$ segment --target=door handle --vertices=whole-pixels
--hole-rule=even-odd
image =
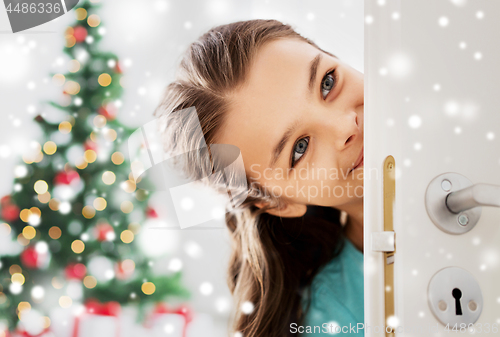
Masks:
[[[425,204],[428,215],[434,224],[440,229],[450,234],[463,234],[473,229],[479,220],[482,212],[482,206],[489,206],[500,207],[500,186],[482,183],[473,184],[469,179],[460,174],[452,172],[448,172],[435,177],[428,185],[425,196]]]
[[[456,214],[460,213],[475,207],[488,206],[500,207],[500,186],[490,184],[478,183],[454,192],[449,193],[446,199],[446,205],[450,211]]]

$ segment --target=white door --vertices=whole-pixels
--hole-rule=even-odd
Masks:
[[[472,0],[366,0],[365,5],[365,300],[365,336],[386,336],[385,326],[392,323],[396,336],[436,336],[480,334],[500,336],[500,77],[500,1]],[[389,155],[394,159],[394,202],[391,201],[390,174],[384,179],[384,166]],[[393,216],[393,230],[384,229],[384,221],[390,222]]]

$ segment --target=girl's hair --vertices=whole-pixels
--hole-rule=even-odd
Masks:
[[[298,218],[283,218],[270,215],[266,210],[283,206],[284,200],[275,196],[267,189],[255,182],[250,182],[248,178],[244,187],[229,176],[222,180],[211,181],[211,186],[226,194],[229,187],[233,196],[238,189],[245,191],[244,201],[236,210],[228,208],[225,219],[232,241],[232,252],[229,266],[228,285],[236,301],[232,330],[241,332],[245,336],[259,337],[290,336],[290,323],[300,324],[310,303],[302,310],[301,300],[319,269],[339,253],[343,246],[340,211],[331,207],[309,206],[305,215]],[[205,147],[216,143],[226,114],[231,106],[231,94],[244,83],[252,61],[259,48],[266,43],[281,38],[291,38],[306,42],[321,50],[317,45],[294,31],[291,26],[275,20],[250,20],[219,26],[210,30],[189,46],[181,61],[175,80],[167,86],[161,102],[156,109],[154,115],[159,118],[160,128],[166,152],[175,155],[182,154],[183,161],[178,163],[185,175],[194,181],[207,177],[217,170],[210,148]],[[203,152],[200,148],[207,150],[211,165],[201,165]],[[241,310],[241,305],[248,301],[253,305],[253,311]],[[265,202],[266,206],[261,208],[256,206],[255,202]]]

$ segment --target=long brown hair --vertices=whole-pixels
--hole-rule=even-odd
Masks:
[[[257,337],[290,336],[290,323],[300,324],[309,306],[303,312],[301,302],[304,291],[310,291],[309,286],[320,268],[342,250],[340,211],[330,207],[308,206],[305,216],[297,218],[283,218],[274,216],[266,212],[269,208],[282,207],[285,202],[260,185],[248,180],[244,190],[248,195],[238,209],[226,213],[226,222],[232,241],[232,251],[228,274],[228,285],[236,301],[232,330],[241,332],[245,336]],[[199,164],[200,152],[194,151],[205,144],[215,144],[231,102],[230,96],[244,81],[253,57],[260,47],[267,42],[282,38],[294,38],[308,43],[321,50],[316,44],[295,32],[292,27],[275,20],[250,20],[214,27],[189,46],[181,61],[174,81],[167,86],[163,97],[154,114],[159,118],[165,150],[173,155],[186,154],[180,168],[195,181],[214,173],[215,162],[208,167]],[[230,179],[212,186],[227,194],[227,186],[236,183]],[[240,309],[245,301],[253,304],[253,311]],[[185,112],[195,107],[197,120]],[[198,119],[203,133],[195,133]],[[267,206],[259,208],[254,203],[264,201]]]

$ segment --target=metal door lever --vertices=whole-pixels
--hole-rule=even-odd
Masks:
[[[463,175],[451,172],[447,172],[438,176],[431,181],[427,188],[425,196],[425,204],[428,215],[435,225],[442,230],[450,234],[462,234],[472,230],[479,220],[482,210],[482,206],[493,206],[500,207],[500,186],[489,184],[480,183],[474,184]]]
[[[500,186],[489,184],[480,183],[473,185],[454,192],[449,193],[446,199],[446,205],[450,211],[456,214],[475,207],[486,206],[491,206],[500,207]]]

